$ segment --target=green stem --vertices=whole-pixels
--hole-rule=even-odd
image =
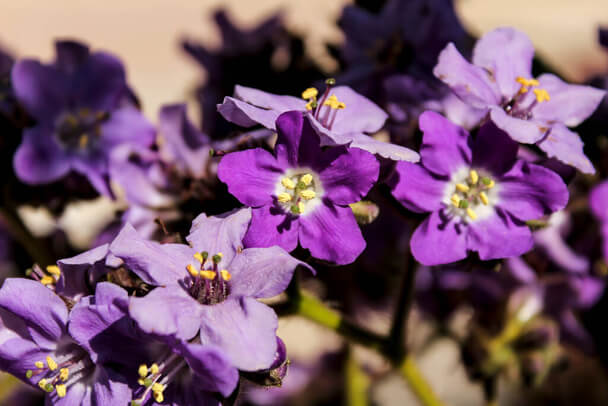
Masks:
[[[443,406],[443,404],[435,394],[417,366],[412,356],[406,356],[399,366],[399,372],[406,381],[422,405],[427,406]]]
[[[349,406],[366,406],[369,404],[368,397],[369,379],[358,363],[353,353],[353,349],[351,346],[348,350],[347,358],[345,368],[345,392],[346,404]]]

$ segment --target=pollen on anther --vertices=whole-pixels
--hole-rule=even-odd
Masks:
[[[48,357],[47,355],[46,360],[48,367],[51,371],[55,371],[56,370],[58,366],[56,362],[49,356]]]
[[[456,189],[461,192],[465,193],[469,191],[470,190],[469,186],[466,185],[461,183],[459,183],[455,185]]]
[[[65,382],[68,380],[69,376],[69,369],[67,368],[62,368],[61,367],[59,376],[62,381]]]
[[[145,364],[141,364],[138,369],[138,374],[141,378],[145,378],[148,374],[148,369],[146,365]]]
[[[300,196],[306,200],[310,200],[316,197],[316,193],[312,190],[304,190],[300,192]]]
[[[59,398],[62,398],[66,396],[66,389],[67,389],[65,384],[59,384],[55,386],[56,391]]]
[[[38,369],[40,369],[44,368],[44,363],[41,361],[37,361],[36,360],[35,365]]]
[[[537,102],[541,103],[545,101],[550,101],[550,96],[548,92],[544,89],[534,89],[533,91],[536,97]]]
[[[195,269],[193,265],[189,264],[186,267],[187,270],[191,276],[195,277],[199,276],[199,271],[196,269]]]
[[[46,270],[49,274],[57,276],[60,276],[61,274],[60,268],[56,265],[50,265],[46,267]]]
[[[308,186],[312,183],[313,177],[311,174],[307,173],[308,174],[304,174],[300,179],[306,186]]]
[[[283,192],[284,193],[280,193],[277,197],[277,200],[282,203],[286,203],[290,201],[291,201],[292,197],[289,193]]]
[[[55,281],[53,277],[48,275],[46,275],[40,279],[40,283],[46,286],[47,285],[54,283]]]
[[[193,256],[196,260],[202,264],[205,260],[203,257],[204,256],[200,253],[198,252],[193,255]]]
[[[205,270],[200,272],[201,277],[208,280],[214,280],[216,277],[216,272],[212,270]]]
[[[223,280],[228,281],[230,280],[232,276],[229,271],[224,269],[225,270],[221,270],[220,273]]]
[[[290,189],[295,189],[296,185],[292,179],[285,177],[283,179],[282,177],[281,183],[285,188]]]
[[[153,363],[150,367],[150,372],[153,374],[157,374],[159,371],[159,366],[155,363]]]
[[[481,200],[484,205],[488,205],[489,204],[489,200],[488,197],[485,192],[480,192],[479,195],[480,200]]]
[[[470,170],[469,174],[471,182],[471,184],[476,185],[479,179],[479,176],[476,170]]]
[[[477,214],[471,208],[467,208],[466,212],[469,217],[473,220],[476,220],[477,218]]]
[[[316,88],[312,87],[306,89],[302,92],[301,97],[304,99],[311,99],[317,96],[318,95],[318,91]]]
[[[453,194],[450,199],[452,203],[455,207],[458,207],[459,205],[460,199],[458,195],[457,194]]]

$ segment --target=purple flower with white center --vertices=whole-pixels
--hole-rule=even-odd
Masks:
[[[420,118],[420,127],[424,134],[421,149],[421,164],[401,162],[397,165],[398,178],[393,187],[393,195],[408,209],[418,213],[432,212],[415,231],[410,242],[413,256],[424,265],[435,265],[449,263],[466,258],[468,251],[476,251],[482,260],[487,260],[521,255],[533,247],[533,236],[525,222],[564,208],[568,200],[568,190],[560,177],[549,169],[517,159],[517,144],[490,122],[485,124],[474,139],[465,131],[435,112],[424,112]]]
[[[10,278],[5,281],[0,291],[0,370],[6,371],[47,392],[47,404],[63,406],[92,405],[126,405],[131,399],[131,392],[124,378],[102,363],[95,363],[90,353],[73,339],[68,329],[68,309],[60,297],[38,282],[26,279]],[[106,347],[104,351],[113,351],[112,347]],[[109,324],[103,324],[104,328]]]
[[[246,247],[268,247],[277,245],[291,252],[299,245],[309,250],[312,256],[339,264],[347,264],[353,262],[366,246],[349,204],[359,201],[365,196],[378,178],[379,164],[373,155],[359,148],[333,147],[325,150],[321,149],[319,138],[313,128],[312,119],[297,111],[282,113],[276,121],[278,137],[273,154],[259,148],[228,154],[222,158],[218,168],[219,179],[228,185],[228,190],[244,204],[253,208],[251,224],[244,241]]]
[[[608,262],[608,181],[604,181],[594,187],[589,196],[589,206],[594,216],[599,220],[602,239],[603,240],[602,251],[604,259]]]
[[[16,153],[13,162],[16,174],[23,181],[30,184],[44,184],[60,179],[71,170],[84,174],[99,193],[110,195],[108,172],[109,153],[118,145],[128,143],[140,147],[145,147],[153,143],[155,132],[153,127],[129,100],[131,94],[126,82],[124,67],[116,57],[104,52],[90,53],[87,46],[73,42],[56,42],[56,63],[46,65],[30,59],[18,61],[12,69],[12,82],[17,99],[36,121],[36,125],[25,130],[23,140]]]
[[[321,145],[346,145],[362,149],[390,160],[416,162],[419,158],[417,153],[405,147],[377,140],[367,134],[379,131],[383,126],[388,115],[370,100],[358,94],[347,86],[332,87],[332,81],[328,79],[326,91],[318,98],[319,94],[316,88],[309,88],[303,91],[301,99],[290,96],[273,94],[242,86],[235,86],[234,97],[226,97],[221,105],[218,105],[218,110],[226,120],[245,127],[249,127],[259,124],[269,129],[275,130],[278,117],[283,113],[290,111],[306,112],[312,126],[320,137]]]
[[[75,340],[90,353],[92,358],[96,363],[111,362],[122,366],[124,373],[135,387],[133,398],[136,405],[163,404],[181,405],[188,404],[220,405],[213,393],[217,392],[224,396],[229,396],[236,388],[239,378],[237,370],[219,348],[201,344],[195,341],[189,343],[171,339],[167,340],[142,332],[129,316],[129,297],[126,291],[118,286],[108,283],[101,283],[96,286],[96,295],[84,298],[75,306],[70,315],[70,331]],[[106,348],[113,348],[110,353]]]
[[[477,42],[473,54],[472,63],[467,62],[453,44],[449,44],[441,53],[433,74],[449,86],[464,101],[474,107],[486,110],[492,121],[519,143],[537,144],[549,157],[553,157],[586,173],[595,173],[593,166],[583,151],[583,143],[577,134],[567,128],[579,125],[593,113],[605,95],[605,91],[586,86],[567,84],[553,74],[543,74],[536,79],[532,77],[531,70],[534,48],[526,35],[512,28],[500,28],[486,34]]]
[[[187,239],[191,246],[180,244],[160,244],[142,239],[130,225],[126,225],[110,246],[110,252],[123,260],[126,267],[134,272],[145,282],[157,287],[144,297],[132,298],[129,310],[131,316],[146,333],[185,340],[189,340],[198,335],[203,345],[218,346],[237,368],[248,372],[268,368],[273,362],[277,345],[275,332],[278,324],[277,316],[271,308],[261,303],[257,299],[275,296],[286,288],[296,267],[305,264],[293,258],[280,247],[243,249],[242,241],[251,219],[251,209],[243,209],[223,216],[209,217],[202,213],[194,222],[190,234]]]

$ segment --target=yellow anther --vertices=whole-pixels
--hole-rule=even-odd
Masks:
[[[44,390],[47,384],[47,379],[43,379],[45,378],[41,379],[38,383],[38,386],[42,389]]]
[[[220,258],[220,261],[223,257],[223,253],[221,252],[219,252],[215,255]]]
[[[141,364],[138,369],[138,374],[141,378],[145,378],[148,374],[148,369],[146,365],[145,364]]]
[[[480,200],[481,200],[484,205],[488,205],[489,203],[488,197],[485,192],[480,192],[479,195]]]
[[[300,179],[300,181],[304,183],[307,187],[308,186],[312,183],[313,177],[311,174],[307,173],[308,174],[304,174]]]
[[[550,101],[550,96],[548,92],[544,89],[533,89],[533,91],[536,97],[537,102],[541,103],[545,101]]]
[[[495,186],[495,182],[493,180],[489,180],[491,181],[486,185],[485,185],[487,189],[490,189],[494,187]]]
[[[69,376],[69,369],[67,368],[62,368],[61,367],[59,376],[62,381],[65,382],[68,380]]]
[[[316,197],[316,193],[312,190],[302,190],[304,191],[300,191],[300,196],[306,200],[310,200]]]
[[[304,212],[305,207],[303,202],[299,201],[297,205],[298,209],[298,210],[300,214]]]
[[[340,103],[335,95],[332,95],[327,98],[327,99],[323,104],[330,107],[330,108],[335,109],[339,108]]]
[[[46,359],[47,364],[49,368],[51,371],[55,371],[56,370],[58,366],[56,362],[49,356],[47,356]]]
[[[454,194],[453,194],[450,199],[452,203],[455,207],[458,207],[459,205],[460,199],[458,195]]]
[[[164,390],[165,389],[163,385],[157,382],[155,382],[152,386],[151,388],[153,392],[161,392],[161,394]]]
[[[79,139],[79,146],[80,148],[84,148],[88,145],[89,139],[88,135],[86,134],[82,134]]]
[[[292,197],[289,193],[283,192],[284,193],[280,193],[277,197],[278,201],[282,203],[286,203],[290,201],[291,201]]]
[[[55,265],[50,265],[46,267],[46,271],[50,274],[52,275],[59,276],[61,275],[61,272],[59,267]]]
[[[310,99],[314,98],[318,95],[318,91],[316,88],[312,87],[311,87],[304,90],[301,95],[302,98],[307,100]]]
[[[473,220],[475,220],[477,219],[477,215],[471,208],[467,208],[466,211],[467,215]]]
[[[346,105],[344,102],[338,102],[337,107],[335,108],[340,109],[345,109]]]
[[[153,375],[158,373],[159,371],[159,366],[155,363],[153,363],[150,367],[150,373],[153,374]]]
[[[229,271],[224,269],[225,270],[221,270],[220,273],[223,280],[228,281],[230,280],[232,276]]]
[[[476,170],[470,170],[469,174],[471,182],[471,184],[476,185],[479,179],[479,176]]]
[[[457,183],[455,187],[460,192],[466,193],[467,192],[470,190],[469,186],[466,185],[461,183]]]
[[[281,180],[281,183],[285,188],[290,189],[295,189],[296,185],[294,181],[289,178],[285,177]]]
[[[201,277],[208,280],[214,280],[216,277],[216,272],[212,270],[205,270],[200,272]]]
[[[316,102],[312,100],[310,102],[306,103],[305,108],[309,111],[314,110],[312,109],[316,106]]]
[[[202,264],[204,261],[204,259],[201,253],[198,252],[193,255],[193,256],[196,260]]]
[[[531,78],[533,79],[528,79],[521,77],[517,77],[516,79],[516,83],[517,82],[523,86],[528,87],[538,86],[539,84],[538,80]]]
[[[144,386],[145,386],[145,382],[144,379],[140,379],[142,378],[138,379],[138,381],[137,381],[139,385]]]
[[[59,398],[62,398],[66,396],[66,389],[67,389],[65,384],[59,384],[55,386],[56,391]]]
[[[40,369],[44,368],[44,363],[41,361],[37,361],[36,360],[35,365],[38,369]]]
[[[43,276],[40,281],[44,286],[54,283],[55,281],[53,277],[48,275]]]
[[[156,403],[162,403],[164,400],[164,396],[162,392],[153,392],[153,396],[155,400]]]
[[[191,276],[195,277],[199,276],[200,273],[199,270],[195,269],[193,265],[189,264],[186,267],[187,270]]]

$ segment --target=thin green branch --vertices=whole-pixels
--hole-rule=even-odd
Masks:
[[[350,406],[367,406],[369,403],[369,397],[368,392],[370,381],[366,373],[364,372],[354,356],[352,346],[348,350],[345,368],[345,392],[346,404]]]
[[[398,368],[401,375],[405,380],[422,405],[427,406],[443,406],[443,404],[436,395],[418,368],[412,356],[406,356]]]

